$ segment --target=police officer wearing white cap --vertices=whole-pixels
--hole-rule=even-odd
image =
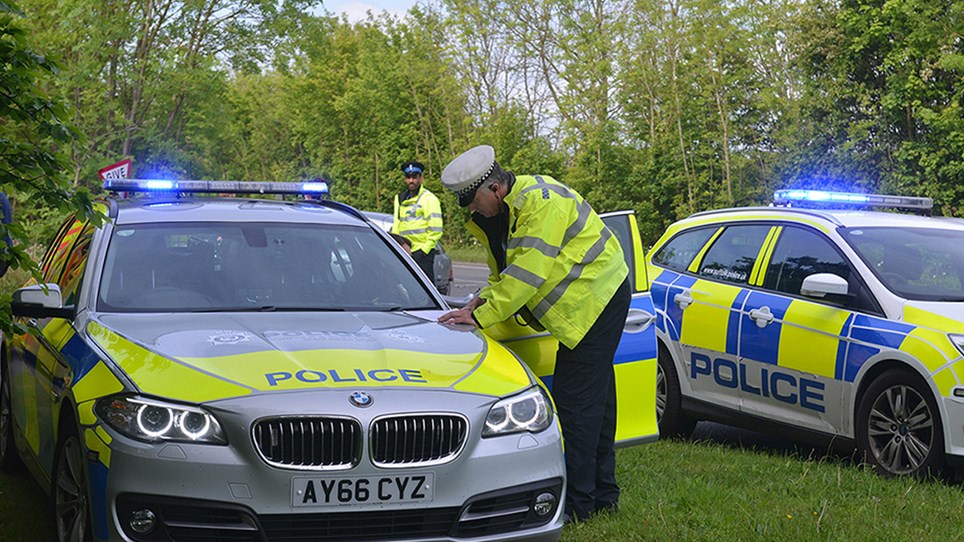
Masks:
[[[441,175],[442,184],[456,194],[460,205],[473,212],[467,228],[489,251],[490,282],[466,307],[443,314],[438,321],[450,324],[473,324],[484,329],[518,314],[534,326],[548,330],[560,342],[551,386],[563,430],[567,473],[566,519],[584,520],[601,511],[616,511],[620,492],[615,479],[615,450],[616,407],[613,360],[631,302],[627,267],[619,243],[588,203],[575,191],[548,176],[517,176],[499,167],[492,146],[483,145],[468,150],[446,166]]]
[[[394,201],[394,220],[390,232],[406,237],[411,244],[411,256],[434,284],[434,261],[438,252],[437,247],[443,233],[443,223],[441,207],[439,199],[422,185],[424,165],[416,161],[402,163],[401,168],[407,188],[396,195]]]

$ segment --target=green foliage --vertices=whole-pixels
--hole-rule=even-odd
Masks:
[[[34,90],[85,136],[65,136],[63,123],[44,123],[19,143],[35,149],[38,137],[58,143],[46,151],[66,154],[74,186],[98,191],[95,170],[125,157],[134,158],[134,175],[257,180],[329,179],[337,199],[369,210],[390,211],[394,194],[402,188],[399,163],[416,158],[428,166],[424,182],[442,199],[447,244],[468,242],[462,226],[468,215],[439,184],[440,170],[456,155],[480,142],[494,145],[501,165],[519,173],[545,173],[574,186],[598,209],[634,208],[645,239],[652,242],[669,222],[697,211],[725,206],[766,204],[775,188],[808,187],[890,192],[933,196],[942,214],[962,214],[964,163],[962,4],[954,1],[798,0],[669,3],[652,0],[553,1],[483,0],[430,2],[416,6],[402,19],[382,13],[354,23],[319,11],[315,0],[73,0],[22,0],[29,17],[21,21],[34,40],[63,61],[59,72],[39,53]],[[43,200],[28,198],[42,222]]]
[[[22,22],[22,11],[14,4],[6,0],[0,0],[0,111],[0,189],[9,196],[14,207],[14,222],[8,225],[0,224],[0,239],[10,238],[13,244],[3,245],[0,256],[12,270],[22,270],[36,279],[40,277],[37,265],[29,250],[37,229],[36,224],[46,225],[48,220],[26,221],[17,214],[22,210],[20,202],[26,200],[33,209],[57,210],[61,214],[76,212],[95,220],[100,218],[92,208],[90,194],[84,190],[68,192],[68,184],[63,174],[64,164],[59,149],[75,140],[77,133],[62,120],[67,116],[64,105],[46,95],[39,87],[41,82],[57,72],[57,66],[47,58],[35,51]],[[12,324],[9,306],[10,294],[4,294],[0,302],[0,330],[10,331]]]
[[[816,144],[797,153],[795,171],[804,172],[805,164],[816,165],[810,174],[830,184],[835,182],[870,191],[931,196],[943,214],[960,214],[961,181],[964,170],[964,118],[961,107],[962,52],[961,32],[964,27],[964,11],[958,1],[893,0],[889,1],[853,0],[844,2],[838,11],[816,2],[812,9],[817,23],[807,29],[810,37],[800,63],[812,82],[802,101],[802,116],[814,123],[807,131]]]

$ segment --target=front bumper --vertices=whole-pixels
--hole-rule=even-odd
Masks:
[[[345,391],[305,392],[261,395],[210,405],[228,434],[228,447],[177,443],[149,445],[112,434],[110,459],[103,483],[103,506],[93,505],[95,536],[103,540],[147,541],[178,540],[207,541],[333,540],[506,541],[520,540],[557,541],[561,533],[565,473],[560,435],[556,424],[537,434],[517,434],[481,439],[481,426],[493,398],[454,392],[423,393],[397,389],[372,392],[376,399],[370,408],[348,408]],[[266,416],[334,413],[355,417],[365,429],[376,416],[400,413],[402,404],[411,412],[457,412],[469,418],[467,444],[455,459],[443,464],[397,468],[378,468],[368,458],[367,437],[361,462],[351,469],[332,471],[303,471],[269,466],[259,458],[251,437],[252,422]],[[368,479],[429,474],[435,480],[431,502],[387,504],[354,503],[349,505],[294,506],[292,480],[303,477]],[[144,517],[144,510],[151,510],[155,527],[140,535],[130,526],[132,517]],[[533,511],[538,495],[553,494],[553,505],[548,513],[540,516]]]
[[[950,431],[945,431],[947,452],[946,461],[957,472],[960,477],[964,478],[964,398],[953,393],[962,388],[955,388],[950,397],[944,398],[944,414],[947,418],[947,426]]]

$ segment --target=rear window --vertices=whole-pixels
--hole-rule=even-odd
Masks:
[[[699,275],[727,282],[739,284],[746,284],[749,280],[752,271],[764,241],[771,228],[767,225],[742,225],[727,227],[725,231],[717,238],[707,252],[700,265]]]
[[[654,264],[681,272],[686,270],[709,239],[716,231],[716,227],[709,227],[682,232],[674,237],[655,253],[652,259]]]

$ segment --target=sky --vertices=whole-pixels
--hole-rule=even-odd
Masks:
[[[382,11],[386,11],[397,16],[401,16],[411,7],[416,3],[416,0],[324,0],[324,5],[327,10],[336,14],[346,13],[350,22],[357,22],[365,19],[367,11],[371,11],[376,16]]]

